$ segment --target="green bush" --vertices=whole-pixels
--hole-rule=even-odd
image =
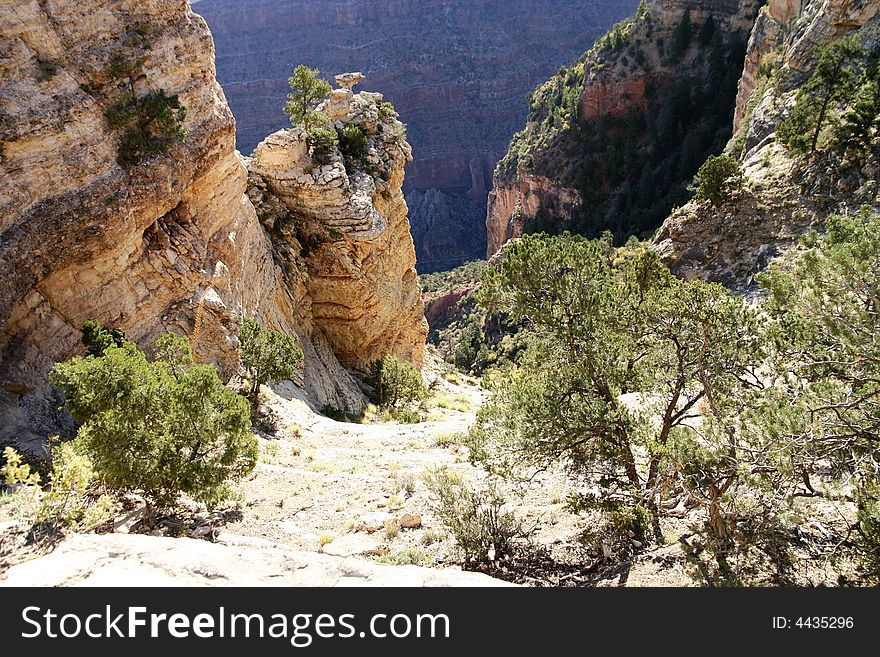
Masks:
[[[257,439],[249,433],[250,411],[247,401],[225,388],[213,367],[193,364],[187,339],[167,334],[156,343],[160,356],[152,362],[132,343],[109,347],[99,356],[76,357],[53,367],[49,380],[65,392],[68,408],[79,425],[76,439],[83,453],[90,459],[101,482],[117,491],[140,491],[151,505],[166,506],[175,503],[180,494],[187,494],[197,501],[212,504],[223,498],[229,481],[246,476],[255,468],[258,450]],[[162,354],[174,360],[162,360]]]
[[[432,509],[436,516],[449,530],[455,539],[457,547],[466,561],[489,562],[516,555],[519,541],[527,536],[514,512],[503,510],[504,500],[495,485],[490,485],[487,490],[479,492],[467,487],[458,475],[444,470],[436,470],[426,475],[426,482],[429,490],[435,497]]]
[[[374,389],[370,400],[381,406],[392,409],[401,409],[423,400],[427,395],[427,390],[419,372],[414,366],[409,363],[399,360],[393,356],[387,356],[371,363],[367,383]]]
[[[0,471],[6,484],[24,486],[25,490],[19,490],[19,521],[29,524],[46,523],[68,527],[80,531],[90,531],[110,518],[114,503],[108,495],[100,495],[97,489],[97,476],[89,459],[83,453],[77,440],[59,443],[57,436],[52,436],[50,440],[51,466],[45,491],[39,491],[40,475],[30,472],[30,466],[24,463],[20,454],[13,447],[5,447],[4,454],[6,464]]]
[[[421,417],[418,411],[411,409],[402,409],[395,412],[393,416],[400,424],[417,424],[421,422]]]
[[[704,164],[700,167],[692,185],[688,188],[694,192],[694,197],[699,200],[708,200],[716,207],[731,199],[734,193],[742,189],[745,180],[742,165],[738,159],[729,155],[723,154],[709,157]]]
[[[367,138],[363,131],[359,126],[352,124],[345,124],[339,132],[339,147],[344,156],[355,159],[360,159],[364,157],[366,153]]]
[[[137,97],[132,91],[127,93],[107,109],[105,117],[110,128],[121,132],[119,144],[118,159],[119,163],[125,166],[132,165],[147,157],[166,154],[171,146],[182,141],[187,135],[184,125],[188,110],[180,102],[176,94],[168,95],[163,88]]]
[[[336,149],[339,143],[338,132],[327,124],[322,121],[318,120],[315,126],[308,131],[307,138],[307,142],[313,161],[318,164],[327,164],[330,160],[331,156]]]
[[[101,356],[107,348],[115,346],[117,347],[122,346],[125,342],[125,335],[124,331],[118,328],[114,328],[110,329],[103,327],[100,323],[93,320],[88,320],[83,323],[81,342],[86,346],[88,354],[95,356]]]
[[[244,319],[240,329],[239,338],[241,346],[241,361],[247,372],[250,383],[249,396],[255,398],[261,385],[290,378],[303,358],[302,350],[289,335],[264,328],[254,320]]]

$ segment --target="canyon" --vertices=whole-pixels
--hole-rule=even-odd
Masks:
[[[248,154],[264,136],[288,124],[282,110],[292,68],[301,63],[320,70],[328,77],[347,70],[362,70],[368,77],[368,88],[382,93],[395,105],[408,129],[408,139],[413,146],[413,162],[408,168],[405,189],[420,271],[440,271],[484,255],[486,201],[495,165],[507,148],[508,140],[524,121],[527,112],[526,93],[589,47],[612,23],[634,10],[638,0],[583,2],[568,0],[454,2],[449,0],[363,0],[354,3],[337,0],[199,0],[194,9],[206,18],[216,40],[218,76],[237,121],[238,149]]]
[[[205,22],[184,1],[162,0],[46,4],[5,0],[0,5],[0,72],[0,135],[2,139],[0,218],[0,442],[39,452],[48,433],[72,430],[61,400],[46,378],[53,363],[83,352],[79,331],[87,319],[124,330],[128,338],[147,350],[166,331],[189,336],[196,360],[214,365],[226,380],[239,370],[238,326],[245,316],[295,337],[306,354],[303,367],[295,376],[300,393],[318,409],[327,404],[353,413],[363,409],[367,400],[347,368],[361,368],[388,353],[421,364],[426,333],[402,186],[410,151],[398,119],[379,115],[380,95],[348,93],[338,125],[352,124],[365,135],[366,161],[345,163],[337,148],[317,167],[306,152],[304,131],[292,129],[271,135],[248,161],[235,150],[235,121],[215,76],[213,40]],[[160,91],[175,95],[187,109],[185,137],[163,154],[121,164],[119,135],[104,117],[130,87],[141,98]],[[114,76],[114,61],[140,62],[128,81]]]

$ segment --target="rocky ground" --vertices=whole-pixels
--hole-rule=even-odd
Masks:
[[[485,474],[469,463],[460,435],[471,425],[485,394],[476,380],[451,372],[432,354],[427,368],[434,383],[420,424],[338,422],[313,411],[290,384],[263,390],[263,404],[276,428],[273,434],[260,431],[260,460],[253,474],[234,491],[233,499],[212,513],[194,507],[145,525],[138,515],[119,519],[112,535],[67,535],[43,529],[36,542],[12,522],[0,524],[0,578],[8,585],[102,584],[110,571],[127,581],[177,582],[196,585],[250,583],[257,585],[350,585],[492,585],[502,580],[534,586],[694,586],[680,543],[699,519],[685,507],[670,509],[663,523],[664,542],[644,548],[634,540],[591,549],[582,537],[593,524],[591,517],[571,513],[564,504],[572,484],[562,471],[543,472],[526,487],[507,489],[505,498],[531,535],[520,557],[486,566],[461,562],[453,538],[434,514],[424,475],[435,468],[447,468],[478,487]],[[797,551],[818,540],[836,522],[831,511],[802,526]],[[836,574],[812,563],[804,552],[799,580],[806,584],[835,584]],[[0,507],[0,522],[7,520],[14,509],[8,498]],[[460,572],[477,569],[489,578]]]
[[[471,568],[459,560],[453,539],[431,511],[431,499],[423,475],[434,468],[448,468],[477,485],[483,474],[469,462],[459,437],[472,423],[485,394],[478,381],[448,371],[434,358],[428,369],[433,382],[424,421],[418,424],[338,422],[313,411],[289,384],[263,390],[263,401],[276,427],[275,434],[260,432],[260,460],[254,473],[235,490],[232,501],[211,513],[194,509],[146,526],[135,517],[118,525],[115,533],[147,534],[140,543],[112,537],[93,545],[86,537],[45,536],[36,546],[23,533],[8,526],[0,543],[0,561],[8,566],[23,560],[31,563],[8,569],[9,584],[54,569],[66,573],[53,583],[102,579],[91,569],[83,572],[78,565],[89,551],[126,555],[148,570],[162,569],[163,579],[188,571],[178,567],[200,554],[193,543],[182,538],[166,569],[160,554],[171,546],[149,538],[178,536],[196,538],[227,546],[235,553],[215,551],[218,560],[247,562],[249,551],[273,553],[270,563],[278,560],[278,549],[310,562],[301,553],[322,553],[338,559],[320,562],[311,571],[340,577],[338,563],[357,564],[367,581],[377,586],[388,580],[387,571],[371,569],[365,560],[397,566],[417,565],[439,570]],[[497,578],[532,585],[635,584],[685,584],[689,581],[678,563],[671,569],[651,558],[635,577],[631,569],[587,553],[578,540],[586,521],[563,508],[568,491],[563,473],[543,473],[525,490],[511,490],[509,500],[531,532],[531,556],[518,563],[502,562],[483,571]],[[486,583],[492,580],[471,581],[455,577],[444,582],[452,585]]]

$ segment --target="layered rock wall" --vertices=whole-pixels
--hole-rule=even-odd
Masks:
[[[304,257],[283,268],[277,256],[277,236],[261,224],[246,193],[249,175],[235,149],[235,122],[215,77],[213,41],[204,21],[182,0],[97,0],[47,3],[34,0],[0,0],[0,273],[0,442],[36,443],[64,423],[57,394],[46,382],[52,363],[82,352],[79,329],[88,318],[125,330],[128,337],[147,349],[166,330],[190,336],[197,360],[214,364],[226,377],[238,370],[238,327],[242,316],[252,316],[270,327],[296,335],[306,354],[304,369],[296,378],[312,403],[359,410],[366,400],[339,360],[356,364],[385,351],[420,360],[419,325],[404,338],[364,341],[342,349],[334,331],[334,318],[324,308],[321,286],[309,283],[312,270]],[[352,258],[364,266],[336,279],[340,298],[351,285],[350,297],[371,303],[360,319],[372,327],[377,313],[404,334],[413,314],[396,315],[402,304],[385,306],[384,276],[394,278],[386,285],[398,289],[412,282],[407,302],[414,306],[419,292],[410,268],[414,259],[400,188],[404,172],[400,163],[373,211],[390,227],[351,246]],[[117,162],[119,132],[110,129],[104,114],[129,88],[110,73],[114,59],[141,60],[141,71],[132,82],[136,96],[160,90],[177,95],[188,110],[185,139],[167,152],[124,167]],[[340,332],[356,331],[360,320],[349,317]],[[376,290],[371,302],[363,290]]]

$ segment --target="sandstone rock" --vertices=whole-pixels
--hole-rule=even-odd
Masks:
[[[57,393],[46,384],[51,363],[82,352],[78,331],[87,318],[124,329],[129,338],[148,350],[165,331],[189,335],[197,360],[213,364],[228,378],[239,366],[238,328],[243,315],[296,337],[305,354],[303,369],[294,377],[314,407],[328,404],[357,413],[367,402],[352,377],[339,363],[361,366],[379,354],[392,353],[419,363],[425,329],[402,188],[404,163],[412,156],[407,142],[378,122],[375,96],[364,96],[358,105],[365,127],[376,121],[375,144],[384,185],[378,193],[375,178],[361,172],[348,177],[341,159],[305,174],[306,144],[298,131],[276,134],[260,152],[260,165],[276,189],[299,190],[299,198],[276,198],[265,184],[248,186],[248,172],[235,150],[233,118],[215,78],[213,41],[204,21],[179,0],[41,3],[27,0],[0,14],[0,41],[6,46],[0,90],[0,130],[3,152],[0,162],[0,409],[0,439],[37,451],[48,433],[72,430]],[[144,58],[140,92],[159,89],[178,96],[187,109],[187,138],[168,153],[126,168],[117,163],[117,137],[104,120],[105,107],[123,91],[107,72],[112,56]],[[345,237],[318,247],[300,242],[290,207],[313,209],[313,225]]]
[[[399,522],[401,528],[406,529],[419,529],[422,525],[422,519],[420,515],[416,514],[406,513],[400,517]]]
[[[528,216],[534,217],[541,207],[555,216],[571,218],[572,213],[581,203],[580,195],[577,190],[560,186],[557,182],[546,177],[533,175],[521,170],[518,176],[519,182],[496,181],[494,190],[490,193],[486,225],[488,237],[487,259],[497,253],[505,242],[522,234],[523,219]]]
[[[356,523],[354,527],[354,532],[363,532],[372,533],[377,531],[384,530],[386,522],[396,520],[395,516],[390,513],[382,511],[370,512],[362,516]]]
[[[361,128],[367,139],[367,164],[344,161],[341,152],[333,153],[326,164],[316,167],[305,149],[304,131],[297,129],[278,132],[265,139],[247,162],[251,181],[250,198],[257,203],[258,214],[272,214],[273,230],[281,236],[275,247],[277,256],[295,269],[304,268],[308,274],[302,281],[310,298],[313,321],[327,339],[334,353],[344,364],[363,369],[373,360],[391,354],[421,366],[427,329],[422,313],[422,300],[415,270],[415,256],[402,189],[404,166],[411,158],[410,146],[401,138],[403,126],[390,116],[380,120],[378,108],[382,96],[363,92],[353,97],[347,121]]]
[[[357,532],[344,535],[327,544],[322,547],[321,552],[328,555],[340,557],[356,556],[376,552],[380,546],[380,537],[362,532]]]
[[[131,587],[190,586],[511,586],[506,583],[481,574],[463,572],[456,568],[436,569],[413,566],[387,566],[352,557],[344,558],[272,547],[214,544],[203,540],[163,538],[135,535],[74,535],[60,544],[51,554],[9,568],[0,587],[91,586]]]

